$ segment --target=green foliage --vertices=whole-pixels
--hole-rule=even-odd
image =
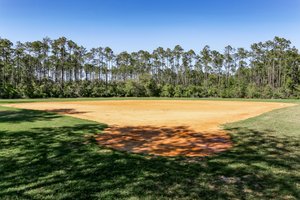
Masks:
[[[168,84],[167,84],[163,86],[161,90],[160,96],[165,97],[173,97],[174,93],[174,89],[172,85]]]
[[[246,93],[246,97],[249,98],[260,98],[259,89],[255,84],[250,84],[247,86]]]
[[[145,96],[145,88],[138,82],[131,80],[130,80],[126,82],[125,87],[125,96],[130,97],[134,97]]]
[[[184,87],[183,95],[181,96],[186,97],[198,97],[197,87],[192,85],[187,86],[185,89]]]
[[[91,95],[91,97],[105,97],[106,93],[106,89],[104,85],[98,85],[100,86],[93,87]]]
[[[150,74],[143,74],[143,75],[139,77],[139,81],[143,86],[145,91],[144,92],[145,96],[151,97],[158,96],[159,96],[160,90],[159,86],[151,76]]]
[[[108,47],[93,48],[89,50],[64,37],[53,40],[48,38],[38,41],[14,44],[8,40],[0,38],[0,98],[40,98],[59,97],[63,98],[80,97],[121,97],[125,96],[154,97],[212,97],[235,98],[299,98],[300,72],[300,56],[298,50],[291,46],[291,42],[283,38],[276,37],[272,40],[253,44],[249,50],[242,48],[236,49],[229,45],[225,47],[224,53],[212,50],[207,45],[197,54],[192,50],[185,51],[181,46],[177,45],[172,49],[157,48],[152,52],[142,51],[129,53],[125,51],[115,55],[113,50]]]
[[[232,93],[236,94],[233,96],[236,98],[245,98],[246,96],[247,89],[246,84],[243,84],[239,85],[234,88],[234,92]]]
[[[261,97],[264,98],[268,99],[273,97],[273,90],[271,86],[270,85],[266,85],[268,86],[265,86],[262,92]]]
[[[14,87],[14,86],[10,84],[6,84],[6,85],[2,87],[1,92],[2,97],[5,98],[19,98],[20,96],[19,92],[18,92],[17,88]]]
[[[183,89],[184,89],[182,85],[176,85],[174,89],[174,97],[183,97]]]

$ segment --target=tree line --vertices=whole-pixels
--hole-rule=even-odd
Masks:
[[[276,37],[272,40],[252,44],[250,49],[240,48],[234,48],[229,45],[221,52],[212,49],[208,46],[203,47],[199,53],[192,50],[185,51],[179,44],[172,49],[159,47],[152,52],[142,50],[130,53],[125,51],[116,55],[110,47],[101,47],[88,49],[64,37],[53,40],[47,37],[39,41],[20,43],[13,44],[9,39],[0,38],[0,98],[36,98],[59,97],[112,97],[135,96],[148,97],[152,96],[165,97],[213,97],[236,98],[300,98],[300,55],[298,50],[291,46],[291,42],[285,38]]]

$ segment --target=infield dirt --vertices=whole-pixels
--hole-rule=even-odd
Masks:
[[[166,100],[113,100],[109,101],[88,101],[66,102],[52,102],[22,103],[5,105],[10,107],[48,111],[63,114],[83,119],[87,119],[107,124],[110,126],[103,132],[95,135],[95,140],[101,145],[120,150],[137,153],[141,153],[164,156],[205,156],[226,150],[232,146],[229,135],[220,127],[224,124],[246,119],[257,116],[263,113],[276,109],[292,106],[294,104],[262,102],[226,101]]]

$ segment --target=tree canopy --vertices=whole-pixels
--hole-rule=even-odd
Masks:
[[[146,97],[150,96],[173,97],[209,97],[240,98],[300,98],[300,55],[298,49],[292,46],[290,41],[276,36],[273,40],[252,44],[250,49],[240,48],[235,48],[229,45],[221,52],[212,49],[206,45],[199,53],[192,50],[184,50],[179,44],[172,49],[159,47],[152,52],[141,50],[137,52],[122,52],[116,55],[110,47],[100,47],[88,49],[64,37],[53,40],[48,38],[38,41],[12,44],[11,40],[0,38],[0,98],[35,98],[58,97],[88,97],[137,96]]]

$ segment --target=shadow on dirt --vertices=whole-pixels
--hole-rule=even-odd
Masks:
[[[104,133],[95,136],[95,140],[100,144],[119,150],[137,153],[165,156],[206,156],[229,149],[232,145],[231,144],[230,137],[223,131],[216,131],[215,133],[207,132],[195,132],[186,126],[166,127],[144,126],[131,126],[121,127],[115,126],[107,128]]]
[[[62,114],[84,114],[89,112],[85,111],[78,111],[75,109],[48,109],[44,111],[51,112]]]

